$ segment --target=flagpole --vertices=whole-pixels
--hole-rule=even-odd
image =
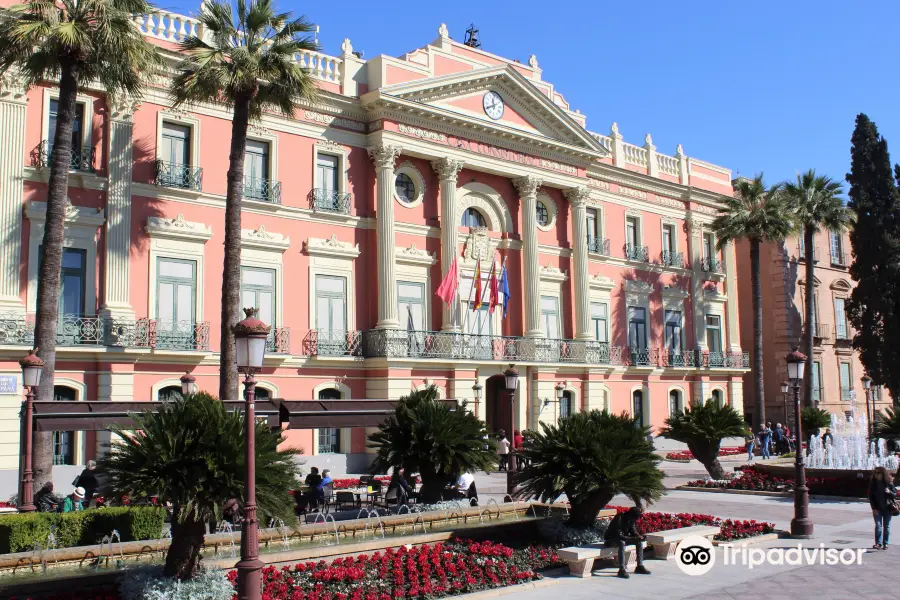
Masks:
[[[469,305],[471,304],[471,300],[474,293],[474,289],[475,285],[474,276],[475,272],[477,272],[477,265],[476,267],[476,271],[473,271],[472,284],[470,287],[470,290],[467,302],[466,310],[463,323],[462,333],[468,333],[466,328],[469,316]],[[460,270],[461,273],[461,267]]]
[[[494,274],[496,266],[496,262],[492,259],[492,266],[491,271],[488,278],[488,285],[483,287],[479,304],[483,307],[485,292],[489,292],[491,278]],[[479,309],[476,317],[477,319],[476,325],[478,334],[481,334],[482,330],[482,319],[484,311]]]

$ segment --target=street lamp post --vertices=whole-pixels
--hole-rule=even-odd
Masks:
[[[510,413],[508,439],[514,438],[515,418],[514,410],[515,408],[515,394],[518,386],[519,374],[518,370],[512,365],[504,372],[506,390],[509,394],[510,404]],[[509,457],[509,463],[507,467],[507,493],[511,499],[515,491],[516,486],[515,475],[517,468],[517,462],[515,457],[515,453],[511,451]]]
[[[786,356],[789,376],[792,384],[794,399],[795,428],[798,442],[795,456],[794,517],[791,522],[791,538],[810,539],[813,533],[813,524],[808,515],[809,507],[809,491],[806,484],[804,463],[802,447],[803,435],[800,408],[800,390],[804,375],[806,356],[795,349]]]
[[[790,383],[786,380],[781,383],[781,389],[783,396],[783,410],[785,422],[787,422],[789,418],[788,410],[787,405],[787,398],[790,387]]]
[[[477,415],[478,407],[482,398],[483,391],[483,387],[477,379],[472,387],[473,394],[473,398],[475,405],[475,409]]]
[[[561,405],[561,401],[563,397],[565,389],[565,384],[559,381],[555,387],[556,400],[559,408]],[[568,414],[564,416],[568,416]]]
[[[241,559],[236,565],[238,576],[238,600],[261,600],[261,571],[263,564],[259,559],[258,525],[255,488],[255,430],[256,424],[254,403],[256,382],[254,376],[262,368],[267,338],[270,328],[256,317],[257,308],[244,308],[246,318],[234,326],[232,330],[235,340],[238,371],[245,375],[245,488],[244,517],[241,540]]]
[[[862,380],[864,387],[866,399],[866,411],[868,440],[872,440],[873,436],[873,423],[875,411],[874,400],[872,400],[872,416],[870,419],[870,399],[872,379],[866,375],[862,377]]]
[[[25,391],[25,399],[21,412],[24,448],[23,453],[22,473],[20,479],[20,491],[18,511],[23,512],[33,512],[37,510],[33,500],[34,486],[32,464],[33,442],[33,404],[35,392],[39,384],[41,372],[45,362],[35,355],[36,349],[32,349],[28,355],[19,361],[23,374],[23,387]]]
[[[189,372],[187,372],[180,378],[182,394],[182,397],[186,397],[193,394],[197,392],[196,378]]]

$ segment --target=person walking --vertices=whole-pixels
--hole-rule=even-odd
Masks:
[[[768,425],[761,425],[758,436],[762,458],[765,460],[771,456],[769,451],[772,434],[772,432]]]
[[[96,472],[97,464],[93,459],[86,462],[86,467],[81,473],[73,482],[73,486],[82,487],[85,491],[85,496],[82,504],[88,505],[92,499],[96,491],[99,487],[99,484]]]
[[[773,430],[774,448],[774,455],[780,455],[784,453],[784,431],[781,423],[777,423],[775,429]]]
[[[521,472],[525,467],[525,462],[521,455],[521,451],[524,445],[524,438],[519,430],[514,430],[513,439],[513,451],[515,454],[517,459],[516,463],[517,467],[517,471]]]
[[[754,457],[753,452],[755,444],[755,438],[751,432],[745,438],[745,447],[748,454],[748,461],[752,461]]]
[[[874,549],[888,550],[891,514],[891,508],[897,492],[895,486],[888,480],[888,476],[884,467],[876,467],[873,471],[869,485],[869,500],[875,522],[875,540]]]
[[[634,506],[625,511],[616,515],[611,521],[604,535],[604,541],[607,547],[618,547],[618,560],[619,564],[618,577],[626,579],[630,577],[626,570],[625,553],[628,544],[634,544],[637,556],[637,565],[634,572],[638,574],[650,574],[649,570],[643,565],[643,543],[644,537],[637,530],[636,523],[643,513],[643,508],[639,506]]]
[[[507,438],[505,430],[501,430],[499,433],[499,439],[497,452],[499,456],[499,471],[508,471],[509,465],[509,457],[511,445],[510,441]]]

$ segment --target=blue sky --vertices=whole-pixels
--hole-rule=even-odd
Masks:
[[[900,161],[900,5],[897,0],[780,0],[706,0],[609,2],[604,0],[490,2],[468,0],[380,3],[347,0],[309,3],[282,0],[277,7],[304,15],[321,26],[320,41],[325,52],[336,55],[345,36],[368,58],[381,54],[397,56],[434,40],[439,23],[446,22],[453,39],[462,40],[470,21],[479,27],[484,50],[524,62],[532,52],[537,55],[545,80],[552,82],[570,104],[588,116],[588,129],[607,134],[612,121],[617,121],[626,141],[642,145],[644,134],[650,132],[659,151],[672,154],[680,142],[688,155],[731,168],[735,174],[752,175],[762,170],[772,183],[811,167],[842,181],[849,166],[849,140],[857,112],[866,112],[893,146],[895,161]],[[161,1],[162,7],[190,13],[198,9],[200,0]]]

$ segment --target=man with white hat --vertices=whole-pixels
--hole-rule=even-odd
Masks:
[[[76,487],[71,495],[65,497],[62,507],[62,512],[64,513],[84,510],[83,503],[85,496],[85,491],[83,487]]]

